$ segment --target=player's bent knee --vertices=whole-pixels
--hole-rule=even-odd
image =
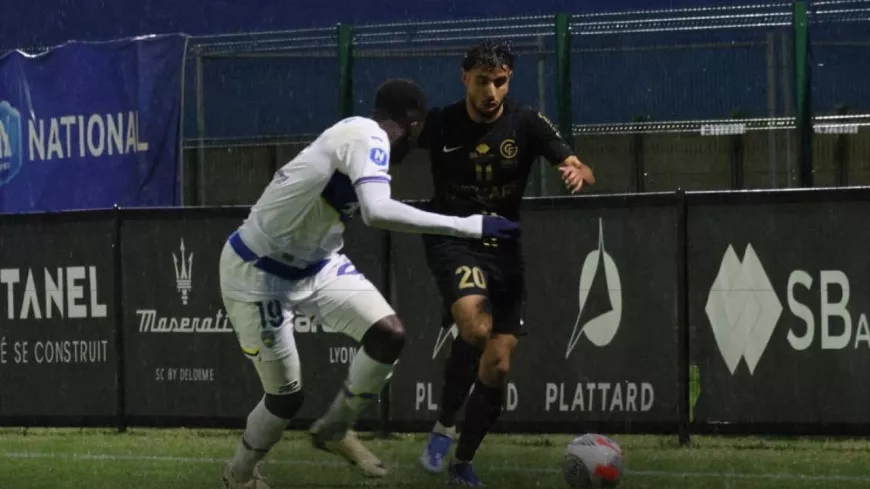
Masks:
[[[486,384],[494,386],[504,384],[510,371],[510,360],[509,356],[486,356],[481,362],[479,374],[482,381]]]
[[[268,411],[277,417],[288,420],[293,418],[302,406],[304,401],[304,395],[302,390],[293,393],[278,395],[266,393],[264,404]]]
[[[485,325],[475,324],[470,324],[465,327],[461,326],[457,322],[457,328],[458,326],[460,336],[466,343],[482,349],[488,340],[490,331]]]
[[[503,358],[498,358],[494,365],[492,365],[491,370],[491,375],[497,379],[501,382],[505,380],[510,371],[510,361],[508,357],[501,357]]]
[[[479,348],[483,349],[488,342],[491,332],[491,321],[487,321],[485,318],[478,317],[465,320],[457,320],[456,322],[460,337],[467,343]]]
[[[382,363],[393,363],[398,359],[405,344],[405,332],[404,327],[400,319],[395,315],[391,315],[380,320],[370,327],[362,339],[362,345],[367,354],[373,359]]]
[[[489,385],[500,385],[504,383],[510,371],[512,354],[517,342],[516,338],[510,335],[495,335],[490,342],[488,342],[481,361],[479,374],[482,380]]]

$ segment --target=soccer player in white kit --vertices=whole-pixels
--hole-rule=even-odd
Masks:
[[[315,447],[340,455],[371,477],[386,475],[385,466],[356,437],[351,428],[367,403],[377,398],[390,375],[404,345],[404,328],[394,311],[374,285],[363,276],[342,252],[344,223],[360,210],[366,225],[399,232],[439,234],[459,237],[513,239],[519,234],[518,224],[495,216],[456,217],[426,212],[391,199],[389,165],[398,163],[405,156],[421,131],[426,112],[425,96],[417,84],[409,80],[388,80],[378,89],[372,117],[349,117],[327,129],[295,158],[278,170],[242,225],[227,240],[220,259],[220,276],[223,302],[244,353],[254,364],[266,393],[247,418],[246,428],[233,459],[224,467],[223,480],[228,489],[268,489],[256,465],[281,438],[284,430],[303,403],[303,381],[293,333],[294,315],[314,316],[328,327],[344,333],[361,343],[344,383],[327,413],[312,425],[310,432]]]

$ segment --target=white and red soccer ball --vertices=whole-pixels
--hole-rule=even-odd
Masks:
[[[563,475],[570,488],[614,488],[619,484],[624,468],[624,460],[621,448],[615,441],[605,436],[596,434],[585,434],[572,440],[567,446],[564,454]]]

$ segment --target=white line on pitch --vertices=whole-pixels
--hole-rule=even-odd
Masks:
[[[769,473],[740,473],[645,471],[634,471],[628,470],[625,475],[630,476],[674,478],[715,478],[738,479],[764,479],[798,481],[861,482],[870,482],[870,476],[809,475],[805,474]],[[110,454],[70,454],[27,452],[4,452],[2,457],[14,459],[59,459],[113,461],[153,461],[160,462],[214,464],[225,463],[227,459],[200,457],[184,457]],[[512,473],[547,473],[552,474],[561,473],[560,469],[539,467],[533,468],[522,468],[514,466],[505,466],[491,465],[483,468],[490,471]],[[268,460],[263,463],[278,465],[313,466],[347,466],[345,462],[302,460]],[[393,467],[406,469],[411,467],[403,464],[389,464]]]

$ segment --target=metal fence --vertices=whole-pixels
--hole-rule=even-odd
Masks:
[[[184,203],[190,205],[251,204],[275,168],[294,156],[313,136],[342,116],[368,113],[375,87],[388,77],[413,77],[425,87],[433,105],[445,104],[463,97],[458,68],[464,49],[484,37],[510,40],[519,56],[510,94],[556,119],[565,133],[571,133],[580,155],[599,174],[599,185],[588,190],[598,193],[849,185],[870,184],[870,89],[865,82],[870,70],[870,2],[833,0],[720,7],[389,24],[200,37],[192,38],[186,73],[184,120]],[[395,170],[394,192],[400,199],[428,198],[431,188],[425,154],[415,153]],[[549,196],[563,193],[558,177],[542,164],[527,187],[528,196]]]

